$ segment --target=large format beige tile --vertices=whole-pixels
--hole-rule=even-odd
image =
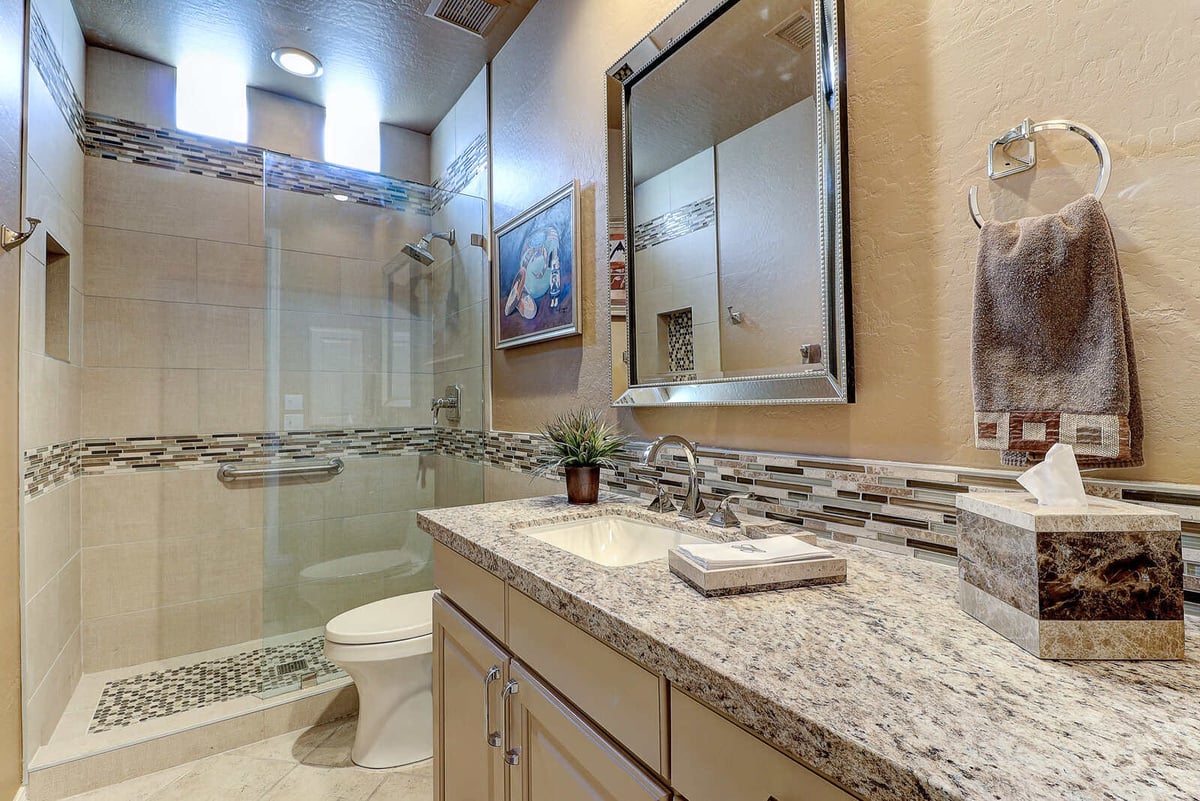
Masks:
[[[87,524],[83,533],[85,547],[190,536],[229,530],[255,529],[262,526],[265,497],[262,483],[251,482],[223,483],[216,478],[216,466],[206,468],[171,471],[132,472],[85,476],[82,480],[82,503]]]
[[[227,180],[184,173],[105,159],[89,158],[85,160],[85,217],[90,224],[192,238],[249,244],[249,219],[250,197],[258,188]]]
[[[296,767],[262,797],[263,801],[361,801],[368,798],[378,789],[385,779],[385,775],[372,771],[357,769],[322,768],[301,765]]]
[[[46,282],[45,267],[38,255],[26,252],[21,265],[21,321],[20,343],[23,351],[35,354],[45,354],[46,296]]]
[[[194,335],[197,339],[197,367],[213,369],[240,370],[261,368],[263,361],[263,313],[259,310],[248,308],[202,305],[195,306],[195,324]]]
[[[258,759],[241,756],[221,754],[195,764],[191,771],[148,797],[149,801],[199,801],[203,799],[226,801],[258,801],[294,768],[290,765],[279,761]]]
[[[88,225],[85,229],[85,246],[87,254],[87,267],[84,284],[85,292],[91,295],[185,302],[195,302],[197,298],[197,243],[195,239]]]
[[[24,521],[25,576],[24,592],[30,598],[40,591],[78,552],[78,543],[73,538],[72,515],[72,488],[78,485],[77,481],[56,488],[45,494],[26,501],[23,509]]]
[[[39,747],[49,742],[78,683],[82,673],[80,631],[76,629],[71,634],[46,675],[30,693],[25,710],[27,728],[30,738],[25,749],[28,760]]]
[[[211,241],[199,241],[197,245],[198,251],[198,301],[206,304],[260,308],[265,307],[265,263],[267,251],[262,247]]]
[[[60,653],[74,634],[80,623],[80,560],[76,555],[26,603],[25,629],[26,676],[35,689],[47,675]]]
[[[87,50],[86,95],[86,108],[90,111],[165,128],[175,128],[175,68],[170,66],[101,47],[89,46]]]
[[[70,797],[70,801],[146,801],[150,796],[166,787],[192,771],[193,767],[191,763],[182,765],[124,781],[118,784]]]
[[[88,367],[83,372],[82,430],[84,437],[102,437],[188,434],[209,429],[197,429],[199,408],[198,370],[192,369],[128,368]]]
[[[265,384],[265,373],[260,370],[199,370],[198,374],[199,394],[198,426],[197,431],[204,433],[237,432],[251,433],[266,430],[264,404]]]
[[[370,796],[370,801],[432,801],[434,789],[432,775],[427,771],[415,771],[395,772],[388,775],[374,795]]]
[[[91,672],[129,666],[260,638],[262,633],[262,593],[258,591],[175,605],[83,621],[83,659],[85,672]]]
[[[202,333],[197,327],[196,309],[209,307],[199,307],[194,304],[89,296],[85,300],[84,364],[91,367],[193,368],[197,366],[197,351]]]

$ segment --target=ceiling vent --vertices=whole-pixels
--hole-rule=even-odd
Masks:
[[[481,37],[487,34],[509,2],[509,0],[432,0],[425,14]]]
[[[805,52],[813,44],[814,34],[814,27],[812,18],[804,11],[799,11],[776,26],[765,35],[767,39],[772,39],[798,51]]]

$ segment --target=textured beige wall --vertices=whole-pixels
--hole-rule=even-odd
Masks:
[[[0,798],[11,798],[22,783],[22,744],[19,531],[19,451],[18,447],[17,382],[19,355],[19,292],[20,252],[0,253]],[[22,66],[24,47],[24,3],[19,0],[0,0],[0,187],[0,221],[12,226],[20,217],[22,196],[11,188],[21,186]]]
[[[1193,457],[1199,375],[1191,355],[1200,343],[1200,274],[1194,269],[1200,238],[1194,191],[1200,176],[1200,36],[1200,4],[1057,0],[1034,4],[846,1],[852,248],[858,403],[851,407],[623,411],[622,423],[637,434],[675,432],[728,446],[975,466],[997,466],[997,455],[972,448],[968,338],[977,230],[966,215],[966,188],[980,183],[984,214],[1009,216],[1053,210],[1092,187],[1096,168],[1085,143],[1065,133],[1043,136],[1038,170],[986,186],[986,143],[1024,118],[1074,117],[1104,133],[1114,156],[1113,178],[1105,199],[1122,260],[1138,352],[1147,419],[1146,468],[1111,475],[1183,482],[1200,482],[1200,466]],[[584,186],[584,253],[603,250],[595,231],[605,212],[595,206],[604,179],[603,70],[675,3],[541,0],[495,61],[493,113],[497,223],[574,175]],[[494,428],[532,431],[547,412],[584,400],[599,405],[609,402],[608,327],[595,325],[599,280],[588,298],[584,337],[495,353]]]

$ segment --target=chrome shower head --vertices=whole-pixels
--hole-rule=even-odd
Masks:
[[[434,257],[431,252],[430,245],[434,239],[442,239],[446,241],[452,246],[457,242],[454,229],[444,232],[432,232],[424,236],[416,243],[405,244],[401,251],[426,266],[430,266],[434,261]]]
[[[403,253],[425,266],[429,266],[433,264],[434,258],[428,249],[426,240],[422,239],[420,243],[409,243],[404,245],[402,249]]]

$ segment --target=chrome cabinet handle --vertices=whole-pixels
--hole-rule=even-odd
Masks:
[[[502,692],[502,723],[504,731],[504,736],[507,737],[508,731],[508,698],[519,693],[519,685],[517,681],[510,679],[505,685]],[[505,752],[504,760],[507,765],[512,766],[519,766],[521,747],[517,746],[509,749]]]
[[[501,667],[493,664],[484,678],[485,694],[485,739],[490,747],[500,747],[502,740],[501,732],[492,730],[491,719],[490,685],[501,677]]]

